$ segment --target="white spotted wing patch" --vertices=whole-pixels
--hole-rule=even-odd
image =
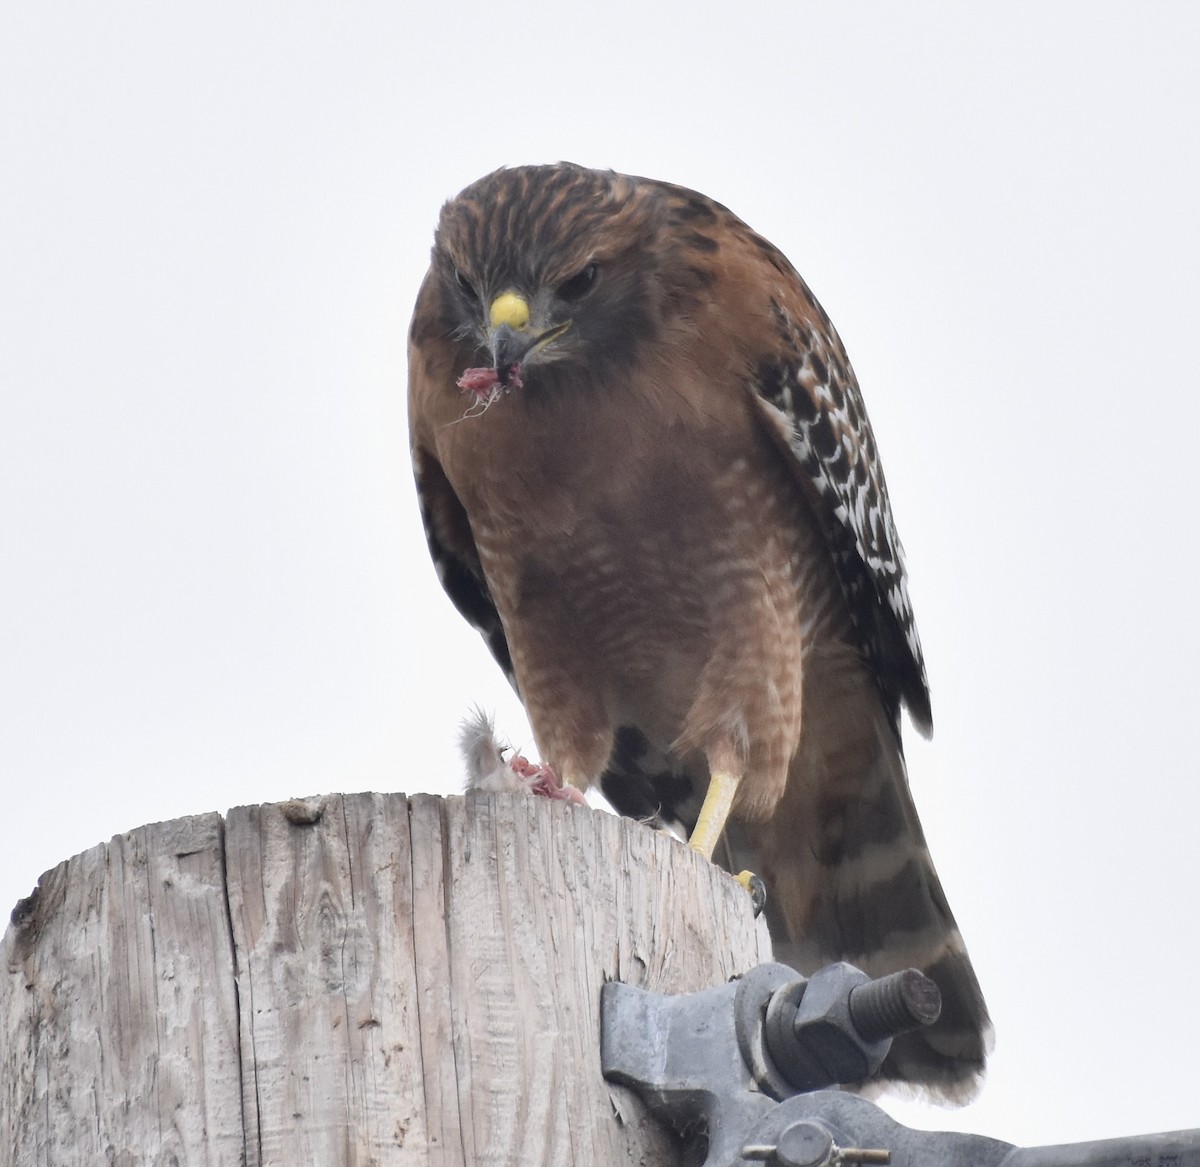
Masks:
[[[928,690],[921,647],[908,593],[905,563],[874,438],[853,370],[839,338],[820,306],[809,294],[822,328],[794,318],[774,299],[770,300],[782,349],[760,361],[753,376],[756,393],[780,415],[793,453],[827,510],[824,520],[831,551],[866,654],[875,669],[882,693],[894,716],[902,700],[918,728],[927,734],[931,727]]]

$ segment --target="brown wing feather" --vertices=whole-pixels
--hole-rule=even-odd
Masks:
[[[427,544],[440,582],[459,612],[482,636],[512,685],[517,686],[507,639],[482,566],[467,512],[447,477],[437,454],[432,428],[440,423],[437,410],[430,410],[430,402],[441,398],[455,386],[454,358],[446,342],[445,323],[438,308],[433,281],[427,278],[420,291],[410,331],[409,360],[409,410],[413,472]]]
[[[720,252],[709,257],[714,267],[719,263],[723,285],[737,290],[737,334],[719,334],[727,347],[742,353],[749,386],[767,418],[769,431],[781,442],[820,522],[868,659],[874,668],[885,703],[895,717],[903,701],[918,729],[928,737],[933,728],[924,661],[907,586],[907,572],[877,448],[856,377],[838,333],[819,302],[785,256],[722,205],[692,191],[662,183],[653,183],[671,202],[670,220],[687,248],[698,249],[702,258],[717,240]]]

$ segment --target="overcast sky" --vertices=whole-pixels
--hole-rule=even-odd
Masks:
[[[911,778],[935,857],[997,1022],[997,1050],[982,1101],[961,1113],[894,1107],[903,1121],[968,1129],[1026,1143],[1200,1126],[1198,772],[1200,622],[1195,537],[1200,409],[1200,9],[1186,3],[624,4],[579,7],[531,0],[522,4],[7,4],[0,15],[0,784],[0,902],[3,912],[57,861],[142,823],[321,791],[458,791],[455,725],[472,702],[485,704],[519,745],[529,732],[496,667],[439,590],[421,535],[407,457],[405,332],[441,202],[496,165],[565,159],[683,182],[724,202],[789,254],[837,324],[858,373],[884,458],[930,673],[937,733],[929,745],[908,733]]]

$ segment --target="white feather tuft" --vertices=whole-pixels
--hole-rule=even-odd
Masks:
[[[524,788],[522,781],[506,762],[503,751],[510,747],[497,741],[493,717],[476,705],[462,722],[459,731],[459,745],[463,755],[466,768],[466,789],[493,792],[515,791]]]
[[[586,800],[582,792],[571,786],[565,786],[549,766],[530,762],[516,753],[508,743],[497,740],[493,718],[479,707],[474,707],[460,725],[459,742],[466,766],[466,789],[497,793],[520,791],[556,800],[562,800],[586,806]]]

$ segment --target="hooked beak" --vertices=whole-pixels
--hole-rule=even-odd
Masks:
[[[569,320],[541,331],[531,327],[531,313],[529,303],[515,292],[507,291],[498,295],[489,308],[488,340],[493,366],[506,387],[513,379],[519,384],[522,366],[530,362],[543,350],[555,342],[571,328],[573,322]]]

